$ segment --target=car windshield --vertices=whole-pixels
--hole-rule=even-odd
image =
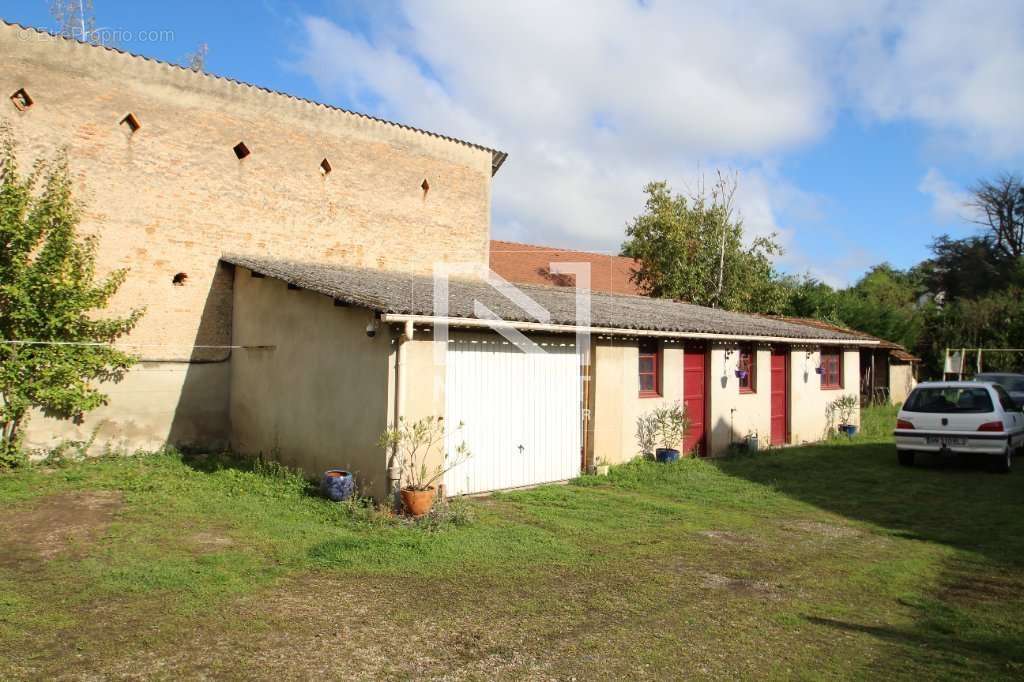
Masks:
[[[904,411],[930,413],[988,413],[994,411],[993,404],[988,390],[984,388],[958,387],[918,387],[912,393],[903,407]]]

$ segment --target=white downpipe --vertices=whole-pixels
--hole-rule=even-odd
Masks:
[[[397,428],[404,413],[406,388],[405,367],[406,359],[405,342],[411,340],[414,335],[414,326],[412,320],[405,322],[403,332],[398,336],[397,341],[395,373],[396,388],[393,425]],[[397,504],[400,484],[400,471],[395,471],[394,463],[396,453],[392,452],[391,465],[387,470],[387,482],[388,488],[393,494],[395,498],[395,504]]]
[[[491,329],[504,328],[538,332],[574,333],[581,331],[588,331],[592,334],[605,334],[617,336],[632,336],[733,341],[749,341],[803,345],[877,346],[880,341],[863,339],[824,339],[777,337],[754,335],[735,335],[695,332],[681,332],[627,329],[623,328],[589,327],[543,323],[496,320],[482,320],[470,318],[440,317],[425,315],[393,314],[381,314],[381,321],[387,323],[404,323],[408,326],[414,323],[427,324],[444,324],[454,327],[487,328]]]

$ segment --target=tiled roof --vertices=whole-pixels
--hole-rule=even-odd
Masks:
[[[209,78],[236,85],[250,88],[270,94],[333,110],[386,125],[400,128],[474,148],[491,153],[492,159],[492,177],[498,171],[507,158],[507,153],[475,143],[369,115],[263,87],[247,82],[202,71],[195,71],[187,67],[105,45],[95,45],[39,28],[8,21],[0,18],[0,24],[25,31],[29,31],[62,39],[72,43],[105,50],[132,58],[143,60],[171,68],[195,73],[197,77]]]
[[[897,359],[906,362],[921,362],[921,358],[913,355],[903,346],[894,342],[869,334],[813,318],[808,318],[784,316],[769,316],[775,319],[795,324],[811,326],[816,328],[857,335],[863,338],[876,341],[875,347],[880,349],[889,350],[891,355]]]
[[[496,240],[491,240],[490,245],[490,268],[504,279],[516,283],[556,286],[575,286],[575,276],[551,273],[551,263],[582,262],[590,265],[590,290],[608,293],[642,295],[644,291],[630,278],[638,263],[633,259],[616,255],[579,251]]]
[[[592,293],[589,327],[643,331],[820,340],[849,341],[852,346],[866,337],[849,332],[838,332],[752,315],[731,312],[667,300],[628,295]],[[434,316],[434,280],[426,276],[235,254],[224,254],[223,261],[347,303],[383,313]],[[521,284],[517,288],[547,312],[549,318],[538,320],[484,280],[452,279],[448,282],[447,317],[479,319],[476,304],[483,304],[502,320],[514,322],[542,322],[555,325],[577,325],[575,288]]]

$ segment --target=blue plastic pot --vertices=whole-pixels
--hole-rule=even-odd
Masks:
[[[857,425],[841,425],[840,430],[844,432],[848,437],[851,437],[857,433]]]
[[[657,462],[668,463],[677,461],[680,456],[680,450],[669,448],[657,448],[655,453]]]
[[[333,501],[339,502],[346,500],[352,496],[354,489],[354,479],[351,473],[340,469],[329,469],[324,474],[321,483],[321,491],[323,495]]]

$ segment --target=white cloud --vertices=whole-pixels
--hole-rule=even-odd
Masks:
[[[846,52],[848,81],[859,106],[883,120],[908,119],[926,124],[936,133],[959,141],[959,147],[970,148],[984,157],[1006,159],[1024,151],[1024,87],[1024,3],[1004,1],[973,3],[956,0],[934,0],[921,3],[896,4],[853,35]]]
[[[943,176],[941,172],[934,168],[930,168],[918,185],[918,190],[932,198],[933,204],[932,210],[934,216],[941,224],[961,224],[969,220],[969,208],[970,194]]]
[[[1024,5],[994,5],[981,12],[962,4],[865,2],[798,5],[784,1],[762,4],[642,2],[422,2],[411,0],[384,12],[375,4],[357,32],[327,18],[307,16],[299,69],[311,75],[326,96],[338,95],[372,113],[499,148],[511,154],[493,186],[495,236],[581,248],[616,249],[622,240],[625,222],[642,208],[642,186],[651,179],[666,179],[679,190],[691,185],[701,171],[727,166],[741,171],[740,207],[752,233],[778,232],[791,254],[781,263],[800,272],[808,264],[786,215],[803,222],[823,220],[821,203],[774,171],[774,158],[824,137],[839,107],[854,107],[877,119],[920,121],[941,132],[961,131],[966,138],[985,141],[985,150],[1024,148],[1022,69],[1024,30],[1016,19]]]

